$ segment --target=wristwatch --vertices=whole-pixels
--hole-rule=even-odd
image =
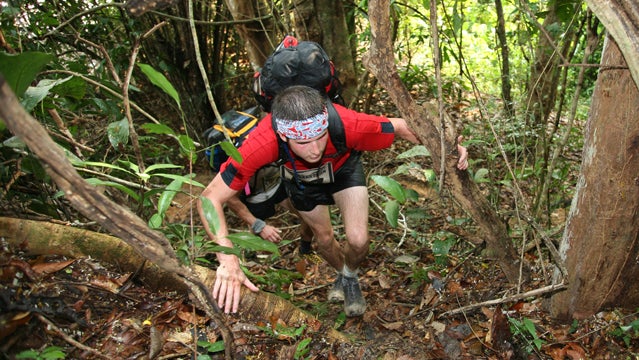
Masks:
[[[263,220],[259,219],[255,219],[257,220],[252,224],[251,229],[253,233],[257,235],[258,234],[263,230],[266,225],[266,224]]]

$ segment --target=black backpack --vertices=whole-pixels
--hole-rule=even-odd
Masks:
[[[266,112],[270,112],[272,100],[282,89],[295,85],[305,85],[316,89],[327,96],[331,102],[345,105],[341,96],[341,83],[338,78],[334,65],[322,47],[317,43],[309,41],[298,41],[294,36],[286,36],[282,42],[267,59],[262,69],[254,74],[253,90],[256,100]]]

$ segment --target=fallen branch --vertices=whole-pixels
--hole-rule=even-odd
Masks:
[[[78,348],[85,352],[88,352],[100,358],[109,360],[109,357],[102,355],[100,352],[77,341],[72,338],[59,328],[52,322],[42,315],[40,314],[36,314],[36,317],[65,341],[73,346]]]
[[[488,300],[484,302],[467,305],[462,307],[445,312],[439,315],[440,318],[466,312],[473,309],[485,306],[491,306],[504,303],[518,301],[526,298],[539,296],[544,294],[558,291],[567,288],[567,285],[563,283],[546,286],[538,289],[533,290],[523,293],[517,294],[499,299]]]

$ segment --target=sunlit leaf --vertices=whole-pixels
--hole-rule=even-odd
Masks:
[[[479,168],[474,175],[474,181],[477,183],[483,183],[490,182],[490,179],[488,178],[489,170],[485,168]]]
[[[147,123],[140,126],[147,132],[153,134],[174,135],[175,135],[175,132],[168,126],[163,124]]]
[[[49,94],[50,90],[56,86],[65,82],[71,79],[73,77],[68,77],[64,79],[54,80],[49,79],[41,80],[36,86],[32,86],[28,87],[23,96],[22,104],[27,112],[29,112]]]
[[[181,109],[180,99],[178,93],[173,86],[163,74],[159,72],[149,65],[140,63],[138,65],[142,71],[152,83],[160,88],[174,100],[180,109]]]
[[[150,173],[158,169],[174,169],[181,168],[183,167],[179,165],[169,164],[152,164],[146,168],[145,172]]]
[[[430,152],[422,145],[417,145],[402,153],[397,156],[397,159],[402,159],[420,156],[430,157]]]

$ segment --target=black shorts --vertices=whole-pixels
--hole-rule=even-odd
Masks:
[[[275,215],[276,211],[275,206],[281,202],[286,199],[287,195],[285,188],[281,183],[279,187],[272,197],[265,201],[260,203],[250,203],[245,201],[245,197],[241,199],[248,209],[255,217],[260,219],[265,220]]]
[[[331,205],[335,204],[332,194],[351,187],[358,186],[366,186],[366,180],[359,152],[353,152],[343,166],[334,173],[334,182],[327,184],[313,184],[303,183],[303,189],[298,185],[295,180],[282,179],[284,185],[287,193],[294,207],[301,211],[311,211],[318,205]]]

